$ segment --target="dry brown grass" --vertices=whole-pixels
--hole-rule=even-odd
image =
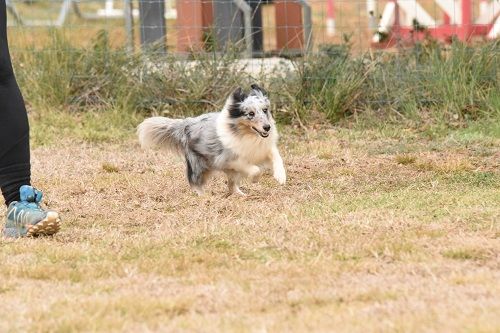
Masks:
[[[372,133],[338,129],[312,131],[307,139],[288,130],[284,133],[281,146],[289,174],[289,183],[282,188],[270,177],[265,177],[260,184],[246,184],[245,189],[249,196],[224,198],[225,186],[221,177],[212,181],[207,196],[199,198],[187,187],[182,160],[158,153],[141,151],[133,138],[117,143],[93,144],[68,140],[33,150],[34,185],[45,190],[48,206],[61,211],[64,221],[62,231],[53,238],[42,239],[0,240],[0,331],[64,332],[75,331],[131,331],[263,332],[267,331],[406,332],[492,332],[500,330],[500,286],[499,235],[500,206],[497,141],[478,142],[465,146],[454,141],[416,139],[406,143]],[[414,163],[398,164],[397,155],[415,155]],[[494,147],[487,153],[476,154],[484,146]],[[418,167],[425,160],[433,167]]]

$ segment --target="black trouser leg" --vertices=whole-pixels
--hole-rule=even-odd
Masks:
[[[6,205],[15,200],[19,200],[19,186],[30,184],[30,161],[29,138],[29,128],[27,115],[23,99],[14,76],[7,42],[6,21],[6,5],[5,0],[0,0],[0,186]]]

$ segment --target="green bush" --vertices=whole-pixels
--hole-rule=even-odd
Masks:
[[[243,72],[243,68],[232,66],[237,60],[234,54],[219,55],[203,54],[188,63],[151,50],[145,53],[133,54],[121,49],[115,49],[111,47],[107,33],[102,30],[94,40],[91,47],[87,49],[75,48],[58,33],[54,33],[50,47],[40,50],[30,49],[20,53],[17,71],[18,79],[27,100],[35,106],[46,108],[61,108],[73,111],[93,111],[115,109],[133,112],[145,112],[168,113],[177,116],[189,116],[209,111],[221,106],[229,91],[239,85],[250,84]]]
[[[297,96],[297,105],[324,113],[329,120],[334,122],[344,117],[359,107],[359,100],[363,93],[363,89],[366,81],[371,71],[370,66],[366,66],[362,58],[357,59],[350,56],[348,45],[342,46],[331,46],[323,48],[318,54],[307,57],[301,60],[299,66],[298,82],[292,86],[297,87],[298,91],[294,96]]]
[[[321,113],[333,123],[356,112],[372,111],[382,116],[396,112],[403,117],[432,119],[445,123],[452,121],[466,121],[500,116],[500,42],[492,42],[472,47],[457,41],[446,47],[430,40],[409,49],[392,52],[383,51],[357,56],[352,55],[348,41],[342,45],[332,45],[320,48],[318,52],[293,61],[295,70],[265,77],[251,78],[238,61],[238,52],[192,54],[194,61],[184,61],[152,50],[140,53],[133,53],[111,47],[107,32],[99,32],[88,49],[76,48],[66,39],[54,31],[50,46],[38,50],[33,47],[16,53],[16,71],[26,99],[36,108],[59,109],[75,112],[115,110],[122,112],[160,113],[172,116],[190,116],[219,109],[230,91],[239,86],[247,86],[254,80],[262,81],[270,92],[277,109],[287,111],[277,115],[280,120],[310,121],[313,113]]]

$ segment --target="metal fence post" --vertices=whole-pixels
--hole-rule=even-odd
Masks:
[[[131,0],[124,0],[124,12],[125,26],[127,37],[127,48],[129,52],[133,52],[134,50],[134,30],[133,25],[134,27],[133,18],[133,5]]]
[[[252,10],[250,6],[243,0],[233,0],[234,2],[243,13],[244,29],[244,38],[246,46],[246,55],[248,58],[252,58],[253,52],[253,48],[252,25]]]
[[[262,15],[262,4],[265,3],[263,0],[245,0],[250,6],[252,10],[252,32],[253,54],[255,56],[263,56],[263,38]]]
[[[305,51],[308,53],[312,51],[313,42],[312,25],[312,11],[311,7],[307,1],[308,0],[299,0],[299,3],[302,5],[303,9],[304,34],[305,44]]]
[[[220,0],[214,2],[214,25],[216,41],[219,48],[224,48],[232,43],[235,44],[239,43],[243,39],[245,43],[245,55],[251,59],[253,51],[252,24],[252,7],[243,0]]]
[[[164,0],[139,0],[141,46],[145,47],[149,47],[154,45],[156,49],[162,52],[166,52],[166,27],[164,15],[165,11],[165,7]]]
[[[10,1],[11,0],[6,0],[6,7],[7,11],[11,13],[13,17],[16,21],[18,24],[23,25],[24,23],[21,17],[18,13],[17,11]]]

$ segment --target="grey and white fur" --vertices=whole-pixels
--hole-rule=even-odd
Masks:
[[[200,194],[204,194],[204,186],[213,172],[222,171],[227,175],[229,192],[244,195],[240,189],[240,182],[243,178],[247,177],[254,181],[258,179],[265,169],[271,169],[274,177],[281,185],[286,183],[286,173],[282,159],[277,148],[278,134],[274,120],[270,111],[270,102],[266,92],[254,83],[248,95],[240,88],[236,89],[228,98],[221,112],[204,114],[197,117],[181,119],[172,119],[164,117],[154,117],[144,120],[138,127],[137,132],[141,146],[145,148],[159,148],[169,151],[173,151],[185,157],[188,181],[193,190]]]

